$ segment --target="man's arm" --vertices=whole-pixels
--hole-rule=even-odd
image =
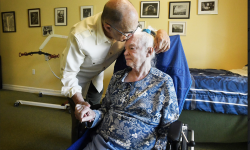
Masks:
[[[155,42],[154,40],[155,46],[156,54],[163,52],[167,52],[165,51],[169,50],[170,46],[170,39],[166,31],[162,29],[158,30],[156,35],[155,38]]]
[[[84,61],[85,57],[85,56],[81,51],[79,48],[78,44],[74,36],[70,33],[67,43],[67,46],[63,53],[62,57],[61,70],[61,81],[63,85],[62,90],[61,92],[66,96],[71,97],[76,105],[79,104],[84,105],[88,107],[90,107],[90,105],[86,102],[84,100],[81,93],[82,89],[82,87],[78,85],[78,80],[76,77],[76,76],[80,69],[80,67]],[[81,118],[77,118],[78,120]]]
[[[81,93],[82,89],[82,87],[78,85],[78,80],[76,77],[79,71],[80,71],[80,67],[84,61],[85,57],[85,55],[83,54],[79,48],[78,44],[74,36],[70,33],[68,37],[67,45],[62,55],[61,67],[60,72],[61,70],[61,78],[62,88],[61,92],[66,96],[71,98],[74,94],[78,92]]]
[[[90,107],[90,104],[84,101],[82,94],[78,92],[76,92],[72,97],[73,100],[75,104],[80,104],[85,105],[89,107]]]
[[[85,116],[90,114],[86,114],[85,110],[84,112],[86,106],[88,109],[90,106],[91,105],[87,102],[85,102],[83,98],[81,93],[78,92],[76,93],[72,96],[72,100],[73,100],[76,106],[75,107],[75,113],[76,119],[80,120],[84,117],[87,117]],[[78,104],[79,106],[80,104],[82,108],[81,109],[77,109]]]
[[[148,29],[152,31],[154,31],[154,33],[156,33],[154,42],[156,54],[163,52],[165,52],[170,49],[170,40],[169,36],[165,30],[161,29],[157,30],[153,28],[150,26],[148,26]]]

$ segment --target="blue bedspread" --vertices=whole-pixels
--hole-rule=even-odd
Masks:
[[[238,75],[226,70],[206,69],[196,69],[192,68],[190,71],[193,79],[193,83],[187,96],[183,109],[188,110],[197,110],[209,112],[223,113],[227,114],[246,115],[248,114],[248,77]]]

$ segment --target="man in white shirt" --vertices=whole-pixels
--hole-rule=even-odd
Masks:
[[[70,98],[69,101],[71,109],[72,123],[72,143],[74,143],[77,139],[81,137],[81,129],[83,124],[79,123],[79,118],[76,118],[74,113],[76,104],[82,104],[89,108],[92,105],[99,104],[100,102],[103,90],[103,71],[113,63],[122,52],[124,48],[125,41],[130,38],[135,31],[139,31],[138,26],[138,15],[136,10],[128,0],[111,0],[106,3],[103,12],[87,18],[79,22],[73,26],[68,37],[67,45],[62,55],[61,68],[61,81],[63,85],[61,92]],[[167,33],[163,30],[158,30],[155,40],[156,49],[156,53],[163,52],[169,49],[170,45],[170,41]]]

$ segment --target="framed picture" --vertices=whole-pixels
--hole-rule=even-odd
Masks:
[[[48,36],[54,34],[53,26],[51,25],[47,25],[49,26],[42,26],[42,32],[43,36]]]
[[[218,0],[199,0],[198,3],[198,14],[218,14]]]
[[[15,17],[15,12],[13,11],[9,11],[11,12],[4,12],[0,13],[2,14],[2,28],[4,33],[12,32],[16,32],[16,28]]]
[[[33,9],[28,9],[28,21],[29,27],[40,27],[41,25],[40,12],[40,8],[37,8]]]
[[[81,20],[82,20],[88,17],[93,15],[93,6],[82,6],[80,7],[81,11],[80,9],[81,15]]]
[[[58,26],[67,26],[67,7],[64,7],[60,8],[55,8],[55,25]]]
[[[139,26],[141,29],[145,29],[146,25],[145,26],[145,21],[139,21]]]
[[[141,13],[140,17],[143,18],[159,18],[159,17],[160,1],[141,1]]]
[[[169,25],[169,35],[186,35],[186,32],[187,26],[186,22],[171,22],[170,20]]]
[[[183,2],[170,2],[169,5],[169,19],[189,19],[190,17],[190,9],[191,1],[187,1]]]

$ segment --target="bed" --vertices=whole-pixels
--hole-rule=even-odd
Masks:
[[[241,69],[226,70],[210,69],[202,69],[190,68],[190,71],[192,79],[192,85],[187,95],[186,100],[183,107],[183,110],[180,116],[180,120],[188,125],[192,129],[195,131],[195,141],[199,143],[209,142],[220,143],[247,142],[247,134],[248,130],[247,126],[248,118],[248,87],[247,66],[245,66]]]

